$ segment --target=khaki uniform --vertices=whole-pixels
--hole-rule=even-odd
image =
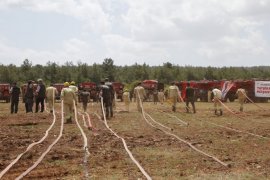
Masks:
[[[134,93],[136,98],[137,110],[140,112],[142,112],[142,108],[140,102],[143,102],[145,95],[146,97],[145,89],[141,86],[136,86],[138,87],[134,88]]]
[[[210,90],[208,90],[207,95],[208,100],[207,98],[208,102],[211,102],[211,97],[212,91]]]
[[[246,92],[245,89],[239,88],[236,93],[236,95],[237,95],[240,106],[240,110],[242,113],[243,109],[243,106],[245,102],[247,94],[246,96]]]
[[[72,89],[75,94],[75,96],[78,102],[78,87],[74,85],[70,85],[69,88]]]
[[[158,92],[158,99],[161,104],[163,104],[165,97],[164,93],[165,92],[162,91]]]
[[[170,100],[172,104],[172,109],[175,113],[176,109],[176,104],[179,97],[179,88],[175,85],[173,85],[169,87],[168,96],[168,97]]]
[[[218,88],[217,90],[216,88],[212,90],[213,95],[213,99],[214,103],[215,114],[217,114],[217,110],[221,111],[220,112],[220,115],[222,115],[222,106],[220,100],[221,102],[222,97],[222,93]]]
[[[63,88],[61,92],[61,101],[62,99],[64,104],[65,120],[66,118],[67,122],[71,122],[71,120],[73,116],[74,110],[73,102],[74,100],[77,105],[77,101],[74,91],[70,88]]]
[[[123,94],[123,99],[125,106],[126,111],[129,111],[130,97],[130,93],[127,91],[126,90]]]
[[[57,93],[58,95],[58,92],[56,88],[52,86],[51,86],[47,88],[46,89],[46,100],[48,104],[48,109],[49,107],[50,112],[53,112],[54,105],[55,101],[55,97]]]

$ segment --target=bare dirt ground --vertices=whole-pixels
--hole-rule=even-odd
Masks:
[[[214,116],[212,103],[196,102],[197,114],[185,113],[183,102],[178,104],[176,113],[171,112],[170,104],[155,105],[151,102],[144,103],[144,110],[154,120],[170,129],[161,126],[155,123],[145,114],[146,120],[141,113],[137,112],[135,102],[131,103],[129,112],[123,112],[124,106],[123,102],[117,102],[114,118],[108,120],[109,127],[125,140],[129,149],[135,158],[149,175],[153,179],[270,179],[270,103],[258,104],[267,110],[264,111],[253,104],[246,104],[244,113],[238,112],[239,105],[235,102],[225,104],[237,114],[233,114],[224,109],[224,116]],[[123,145],[122,141],[111,133],[95,113],[101,115],[100,104],[90,103],[88,109],[93,125],[97,130],[97,134],[83,126],[83,118],[79,113],[78,120],[86,135],[90,154],[86,159],[85,156],[83,138],[75,122],[71,124],[64,124],[64,129],[62,137],[34,170],[24,177],[24,179],[146,179],[139,169],[130,158]],[[20,154],[25,151],[30,144],[40,140],[53,121],[53,116],[49,113],[25,113],[23,105],[20,101],[19,114],[10,114],[9,108],[10,104],[0,103],[0,173]],[[59,135],[61,123],[61,110],[60,103],[56,104],[56,122],[48,136],[42,143],[35,146],[21,157],[18,161],[1,179],[14,179],[35,163],[40,156]],[[199,153],[175,137],[177,136],[202,151],[217,158],[229,167],[224,166],[213,159]],[[155,128],[149,125],[147,120],[157,127]],[[187,127],[182,121],[189,123]],[[174,134],[175,136],[169,135],[168,133]]]

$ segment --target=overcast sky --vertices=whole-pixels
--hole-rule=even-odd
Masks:
[[[162,65],[166,62],[182,66],[188,65],[197,66],[249,66],[270,65],[270,0],[0,0],[0,63],[21,65],[24,59],[29,59],[32,63],[45,65],[49,60],[62,64],[67,61],[73,61],[76,65],[78,61],[85,62],[91,65],[95,63],[101,64],[105,58],[112,58],[115,65],[132,65],[136,63],[141,64],[145,63],[151,66],[156,65]]]

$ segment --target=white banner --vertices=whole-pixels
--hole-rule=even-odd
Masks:
[[[255,96],[258,97],[270,97],[270,81],[255,81]]]

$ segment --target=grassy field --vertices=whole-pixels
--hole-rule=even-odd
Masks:
[[[127,145],[132,154],[152,179],[270,179],[270,103],[257,104],[267,110],[260,108],[251,103],[245,104],[243,113],[238,112],[239,106],[237,102],[224,104],[235,113],[234,114],[223,108],[223,116],[215,116],[212,103],[196,102],[197,114],[186,113],[184,103],[177,104],[177,112],[172,112],[169,103],[155,105],[151,102],[143,103],[145,116],[137,111],[135,103],[130,103],[130,112],[125,112],[123,103],[117,101],[114,118],[108,120],[109,127],[121,137],[125,139]],[[78,119],[86,135],[90,154],[86,163],[82,135],[73,120],[73,124],[65,124],[63,134],[61,138],[38,166],[25,177],[29,179],[146,179],[138,167],[132,162],[124,148],[121,140],[115,136],[107,129],[102,120],[99,120],[95,113],[101,115],[100,104],[90,103],[88,110],[92,123],[98,132],[94,133],[83,126],[83,117],[78,114]],[[26,114],[21,103],[19,113],[15,115],[9,113],[9,104],[0,103],[0,145],[0,172],[33,142],[37,141],[43,137],[47,128],[51,125],[53,117],[48,113]],[[34,147],[28,152],[4,175],[2,179],[14,179],[34,163],[38,158],[56,138],[59,134],[61,122],[60,103],[57,103],[56,110],[56,123],[43,143]],[[191,148],[190,145],[207,154],[216,158],[228,166],[224,166],[220,163]]]

